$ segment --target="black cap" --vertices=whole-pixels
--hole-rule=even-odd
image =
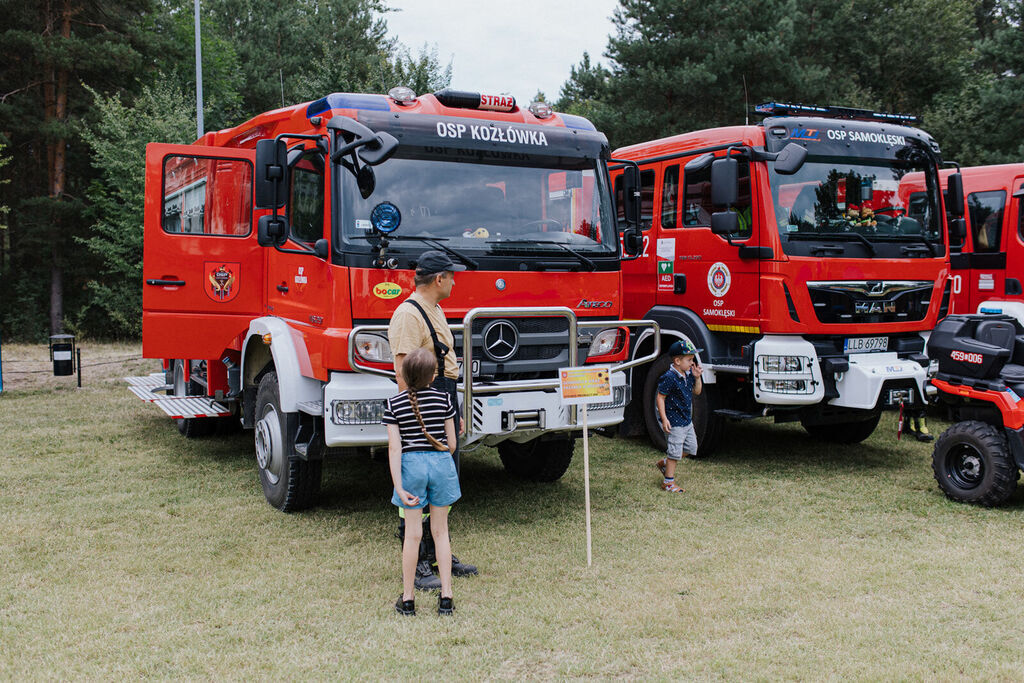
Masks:
[[[446,253],[438,250],[428,250],[423,253],[418,260],[416,266],[416,273],[423,275],[427,275],[451,271],[465,271],[467,266],[454,263]]]

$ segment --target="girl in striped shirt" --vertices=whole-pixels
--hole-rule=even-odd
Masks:
[[[448,394],[429,386],[436,375],[436,357],[429,351],[420,347],[408,354],[400,367],[407,389],[388,400],[382,422],[387,426],[389,441],[389,460],[394,489],[392,503],[405,509],[405,533],[402,556],[403,594],[395,603],[396,611],[404,615],[415,615],[414,580],[422,534],[423,508],[429,505],[429,521],[434,540],[441,585],[438,607],[438,614],[452,614],[454,610],[451,574],[451,550],[448,529],[448,509],[461,495],[458,477],[452,456],[457,444],[454,425],[455,409]]]

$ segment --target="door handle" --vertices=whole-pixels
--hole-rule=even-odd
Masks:
[[[186,284],[184,280],[158,279],[147,279],[146,282],[147,285],[160,286],[183,286]]]

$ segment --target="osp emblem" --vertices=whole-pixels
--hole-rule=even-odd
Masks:
[[[498,362],[505,362],[514,356],[519,346],[519,337],[517,328],[510,322],[506,320],[495,320],[487,325],[483,330],[482,336],[484,353],[492,360]]]
[[[721,298],[729,291],[731,284],[731,274],[725,263],[721,262],[715,262],[708,271],[707,282],[708,288],[711,294],[717,298]]]
[[[224,303],[231,301],[236,297],[239,290],[239,281],[240,263],[205,262],[204,269],[207,274],[207,280],[204,289],[207,295],[215,302]]]

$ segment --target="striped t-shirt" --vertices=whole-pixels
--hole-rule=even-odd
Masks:
[[[403,453],[427,450],[438,450],[425,436],[413,410],[408,391],[404,391],[387,400],[382,423],[399,425]],[[455,419],[455,410],[447,393],[429,387],[415,391],[420,414],[428,433],[436,438],[440,443],[445,444],[447,440],[444,427],[446,419]]]

